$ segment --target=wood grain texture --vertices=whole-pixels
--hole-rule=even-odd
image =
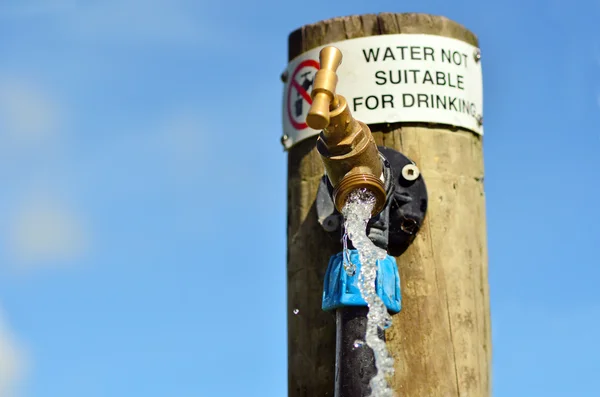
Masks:
[[[488,397],[490,393],[491,346],[483,169],[482,138],[472,133],[456,128],[420,123],[402,124],[370,124],[377,143],[400,151],[417,163],[427,184],[429,195],[429,206],[425,223],[411,247],[397,259],[402,282],[403,310],[394,318],[394,324],[386,333],[388,347],[395,359],[396,373],[391,383],[400,397]],[[295,145],[288,153],[288,380],[290,397],[310,397],[333,396],[335,345],[335,326],[333,316],[321,310],[322,284],[329,256],[341,250],[340,242],[326,234],[317,222],[314,202],[323,167],[312,138]],[[462,26],[444,17],[421,14],[395,14],[386,13],[336,18],[304,26],[289,36],[289,59],[315,47],[346,39],[380,34],[411,33],[433,34],[462,40],[477,46],[477,37]]]

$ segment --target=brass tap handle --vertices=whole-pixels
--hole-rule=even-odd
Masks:
[[[342,53],[337,47],[329,46],[322,49],[319,54],[320,62],[320,68],[316,73],[311,94],[312,104],[309,110],[306,120],[307,124],[312,128],[318,130],[324,129],[329,125],[330,119],[330,108],[333,104],[333,107],[337,106],[336,87],[338,80],[336,72],[342,61]]]

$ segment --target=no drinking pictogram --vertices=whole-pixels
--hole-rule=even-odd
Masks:
[[[315,73],[320,67],[318,61],[309,59],[298,64],[291,77],[287,95],[287,115],[292,126],[298,130],[309,128],[305,120],[312,101],[309,90],[313,83]],[[292,96],[293,92],[297,95]]]

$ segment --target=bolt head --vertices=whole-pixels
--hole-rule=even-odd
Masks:
[[[288,72],[287,70],[283,72],[280,76],[281,81],[284,83],[286,83],[288,80]]]
[[[405,180],[409,181],[413,181],[417,179],[420,175],[420,172],[417,166],[413,164],[406,164],[402,169],[402,176]]]
[[[281,143],[284,147],[285,146],[287,141],[289,140],[289,136],[287,134],[283,134],[281,138]]]
[[[418,222],[413,219],[407,218],[402,221],[401,226],[401,230],[410,235],[415,234],[418,228]]]
[[[481,59],[481,53],[480,49],[476,49],[474,52],[474,58],[475,62],[479,62]]]
[[[324,220],[322,226],[323,227],[325,231],[330,232],[336,231],[339,227],[340,225],[340,221],[338,216],[332,215],[328,215]]]

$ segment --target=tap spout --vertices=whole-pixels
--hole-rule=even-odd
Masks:
[[[385,187],[382,160],[371,132],[367,125],[353,117],[345,98],[335,92],[338,80],[336,71],[341,63],[342,57],[341,51],[335,47],[329,46],[322,49],[320,53],[320,68],[315,77],[313,88],[311,95],[313,101],[306,120],[307,124],[312,128],[322,130],[317,140],[317,148],[322,160],[329,180],[334,188],[333,197],[336,208],[341,213],[350,193],[354,190],[364,188],[369,190],[375,197],[376,202],[372,212],[373,217],[384,208],[387,198]]]

